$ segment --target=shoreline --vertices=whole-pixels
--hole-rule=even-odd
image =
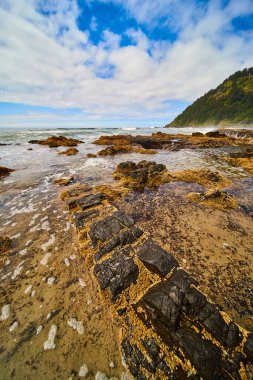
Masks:
[[[252,232],[253,198],[249,190],[253,184],[251,174],[239,166],[233,166],[223,159],[223,155],[244,151],[245,139],[238,145],[226,147],[225,141],[217,148],[217,142],[223,139],[204,138],[209,143],[213,139],[216,146],[193,149],[185,144],[197,140],[188,135],[178,150],[158,149],[156,155],[132,153],[87,159],[86,154],[99,151],[103,147],[88,143],[78,146],[79,153],[72,157],[63,157],[56,154],[65,148],[51,148],[32,145],[33,151],[26,151],[27,146],[16,147],[23,150],[25,160],[37,152],[53,161],[45,179],[38,173],[37,183],[19,183],[23,168],[7,177],[7,182],[18,176],[16,190],[11,182],[3,191],[3,201],[1,205],[0,218],[2,225],[0,235],[7,235],[12,238],[13,243],[0,274],[4,305],[11,305],[11,317],[2,323],[5,345],[0,357],[2,362],[1,366],[7,379],[19,373],[29,376],[29,372],[52,380],[57,372],[53,358],[63,354],[66,360],[61,365],[66,377],[66,370],[70,379],[77,379],[79,370],[85,363],[90,371],[86,378],[91,380],[99,370],[107,376],[128,379],[122,366],[119,346],[121,330],[115,318],[108,315],[107,302],[91,272],[91,260],[86,256],[84,245],[80,248],[65,208],[59,197],[62,192],[80,185],[98,188],[103,192],[107,186],[110,203],[131,215],[137,226],[175,257],[182,268],[200,281],[200,289],[216,302],[238,323],[248,330],[252,330],[253,325],[251,316],[253,304],[243,278],[247,277],[248,284],[252,282],[251,241]],[[151,191],[144,181],[144,192],[128,189],[123,182],[113,181],[112,175],[118,164],[131,159],[136,164],[142,160],[153,161],[165,166],[172,175],[185,171],[189,177],[190,167],[198,173],[202,167],[212,172],[217,171],[232,183],[224,189],[239,202],[239,208],[234,210],[219,210],[188,199],[187,195],[192,192],[206,192],[205,185],[194,184],[195,180],[186,181],[185,175],[179,180],[167,183],[157,182],[157,188]],[[43,346],[52,325],[57,326],[54,350],[45,352]],[[62,188],[54,184],[54,180],[74,176],[76,183]],[[80,334],[67,324],[72,317],[72,323],[82,322],[85,334]],[[36,330],[41,324],[45,328],[36,336]],[[30,364],[24,365],[21,360],[24,355]],[[158,140],[148,135],[149,140],[162,142],[158,134]],[[15,322],[19,322],[13,331],[8,330]],[[83,278],[87,286],[80,285],[79,278]],[[148,137],[138,136],[140,144]],[[33,341],[34,356],[29,348]],[[49,261],[44,265],[40,263],[44,259]],[[98,346],[102,355],[97,357]],[[12,359],[5,361],[10,353]],[[24,292],[32,284],[30,291]],[[75,254],[74,261],[69,257]]]

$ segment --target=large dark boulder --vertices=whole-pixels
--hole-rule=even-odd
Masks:
[[[111,257],[100,264],[96,264],[94,268],[94,273],[102,290],[109,288],[111,292],[112,300],[115,301],[119,294],[124,290],[128,288],[131,284],[135,283],[139,273],[139,269],[130,255],[132,249],[129,245],[129,247],[122,249],[115,250]]]

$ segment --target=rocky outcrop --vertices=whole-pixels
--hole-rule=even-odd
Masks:
[[[94,144],[99,145],[108,145],[110,149],[106,149],[102,151],[101,155],[106,155],[110,154],[123,153],[122,150],[127,150],[142,148],[150,151],[160,149],[172,151],[176,151],[182,149],[198,149],[219,148],[227,146],[237,146],[244,145],[247,140],[252,143],[252,136],[244,137],[238,137],[227,135],[222,131],[212,131],[205,134],[198,132],[191,135],[177,134],[173,135],[160,132],[154,133],[150,136],[140,135],[135,136],[127,135],[123,135],[101,136],[98,140],[94,141]]]
[[[138,190],[143,190],[145,187],[154,188],[164,183],[169,182],[174,178],[170,175],[166,168],[166,166],[162,164],[157,164],[154,162],[142,161],[137,164],[128,160],[127,162],[123,162],[118,165],[115,172],[113,174],[113,178],[118,181],[119,181],[125,186],[131,189]]]
[[[71,156],[73,155],[77,155],[75,154],[79,153],[78,149],[74,148],[70,148],[65,151],[61,152],[60,152],[57,154]]]
[[[7,176],[12,172],[15,170],[13,169],[11,169],[6,167],[0,166],[0,179]]]
[[[236,324],[223,312],[202,293],[196,280],[179,267],[177,260],[168,252],[158,245],[136,226],[133,219],[113,206],[109,201],[105,193],[99,192],[95,189],[81,191],[73,190],[64,197],[77,232],[81,249],[103,295],[104,299],[122,330],[122,338],[120,344],[124,363],[135,379],[191,379],[224,380],[251,379],[253,371],[252,360],[253,335]],[[161,172],[165,169],[161,167]]]
[[[170,173],[167,169],[165,165],[154,163],[156,162],[143,161],[136,163],[128,161],[119,164],[113,174],[114,179],[118,181],[123,185],[129,188],[137,190],[143,190],[145,187],[154,188],[162,184],[174,181],[194,182],[211,189],[221,189],[230,186],[231,182],[225,177],[219,173],[208,169],[188,170]]]
[[[29,143],[36,144],[44,145],[48,145],[51,148],[62,147],[60,146],[71,147],[76,146],[81,143],[83,143],[83,141],[71,138],[68,138],[64,136],[51,136],[53,137],[49,137],[45,140],[33,140],[29,141]]]

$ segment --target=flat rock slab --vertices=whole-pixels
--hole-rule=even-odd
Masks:
[[[148,239],[148,240],[138,247],[137,253],[138,257],[148,269],[154,272],[163,277],[169,273],[173,269],[178,266],[177,260],[169,253],[156,244],[152,239]]]

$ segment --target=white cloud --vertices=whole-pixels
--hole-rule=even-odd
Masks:
[[[62,108],[75,107],[84,109],[90,120],[97,117],[106,119],[115,117],[153,119],[172,114],[166,102],[168,100],[178,100],[191,101],[217,85],[226,77],[240,68],[253,66],[253,30],[235,35],[231,30],[231,20],[236,17],[253,11],[252,1],[230,1],[224,9],[219,1],[211,1],[208,7],[198,7],[193,1],[188,1],[187,8],[185,1],[165,0],[146,0],[141,2],[136,0],[113,0],[122,5],[141,23],[155,23],[162,17],[162,23],[179,32],[176,42],[156,41],[150,40],[141,29],[127,29],[125,33],[132,40],[133,46],[120,46],[122,36],[113,33],[109,30],[104,30],[100,43],[96,46],[89,38],[89,31],[79,31],[76,21],[80,13],[75,0],[0,0],[0,101],[5,101]],[[96,30],[96,20],[93,16],[90,27],[92,31]]]

